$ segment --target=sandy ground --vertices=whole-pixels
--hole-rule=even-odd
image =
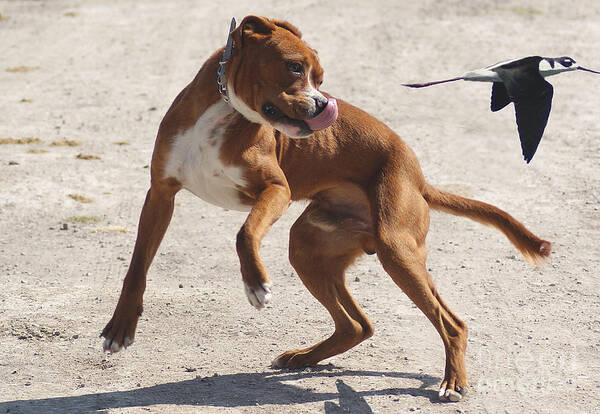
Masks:
[[[488,110],[490,84],[456,83],[423,90],[406,90],[399,83],[444,78],[506,59],[530,55],[571,56],[587,67],[600,69],[600,2],[595,0],[522,2],[518,1],[371,1],[367,2],[275,1],[232,2],[184,1],[0,1],[0,138],[39,138],[0,145],[0,412],[171,412],[360,413],[379,412],[466,413],[597,412],[600,408],[600,306],[598,272],[600,265],[600,123],[600,78],[588,73],[567,73],[550,79],[555,87],[553,110],[541,145],[530,166],[522,162],[512,108],[493,114]],[[326,73],[323,89],[368,111],[394,128],[416,151],[428,180],[436,186],[496,204],[512,213],[537,234],[555,243],[549,264],[532,269],[499,233],[462,218],[432,213],[428,265],[444,298],[469,325],[468,368],[472,390],[466,401],[456,404],[437,403],[437,388],[443,372],[443,346],[434,328],[390,280],[374,257],[364,257],[350,270],[349,286],[376,326],[375,337],[317,367],[300,371],[275,371],[267,366],[282,351],[325,338],[333,328],[328,315],[301,284],[287,260],[287,231],[304,206],[294,205],[265,238],[261,253],[274,281],[274,301],[259,313],[246,302],[233,241],[245,215],[211,206],[187,193],[178,194],[175,216],[150,272],[144,312],[133,348],[115,355],[102,354],[99,333],[113,312],[134,243],[137,220],[149,182],[148,165],[158,124],[173,99],[195,74],[206,57],[223,44],[230,19],[253,13],[286,19],[298,26],[319,54]]]

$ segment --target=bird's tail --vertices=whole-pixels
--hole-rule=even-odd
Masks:
[[[486,225],[490,225],[500,230],[522,254],[526,260],[533,264],[538,264],[550,256],[551,249],[551,243],[539,238],[532,233],[520,222],[504,211],[492,205],[479,201],[466,198],[436,189],[427,183],[423,195],[430,207],[454,215],[463,216]]]

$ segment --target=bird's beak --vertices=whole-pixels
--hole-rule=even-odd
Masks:
[[[577,69],[598,74],[600,74],[600,72],[585,68],[579,66]]]

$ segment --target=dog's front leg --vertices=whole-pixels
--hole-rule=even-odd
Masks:
[[[262,239],[274,222],[280,218],[291,202],[290,190],[286,182],[269,184],[260,194],[244,224],[238,233],[236,246],[241,266],[241,271],[247,297],[250,303],[258,309],[263,308],[270,300],[271,294],[268,274],[259,256],[259,250]]]
[[[133,342],[138,321],[143,309],[143,296],[146,285],[146,274],[162,239],[166,231],[173,213],[175,195],[179,190],[180,186],[170,181],[163,182],[153,182],[150,190],[148,191],[139,222],[138,233],[129,269],[124,280],[120,297],[112,317],[103,330],[101,336],[105,338],[103,345],[105,351],[116,352],[131,345]]]

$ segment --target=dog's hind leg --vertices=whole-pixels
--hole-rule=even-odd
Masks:
[[[294,224],[290,233],[290,261],[305,285],[312,294],[329,312],[335,322],[335,332],[327,339],[305,349],[290,350],[278,356],[273,362],[273,367],[284,368],[297,368],[313,365],[326,358],[342,353],[373,335],[373,326],[348,290],[345,281],[344,274],[346,269],[359,255],[371,249],[367,246],[372,242],[372,235],[365,233],[364,223],[354,218],[341,217],[334,212],[321,210],[316,203],[312,203]]]
[[[445,347],[446,359],[445,374],[439,391],[440,399],[445,400],[457,401],[461,399],[468,385],[465,363],[465,354],[467,342],[467,326],[452,311],[443,300],[435,287],[431,277],[427,271],[425,262],[426,258],[425,239],[429,224],[429,208],[417,185],[411,180],[402,180],[402,175],[391,171],[384,171],[371,193],[376,249],[377,254],[384,268],[394,281],[429,319],[440,335]]]
[[[133,343],[137,323],[143,309],[143,295],[146,284],[146,274],[169,224],[174,208],[174,198],[180,186],[172,180],[166,180],[158,183],[154,182],[147,194],[140,218],[137,237],[130,265],[124,281],[118,304],[111,319],[102,331],[101,336],[105,338],[103,345],[104,351],[117,352]]]

